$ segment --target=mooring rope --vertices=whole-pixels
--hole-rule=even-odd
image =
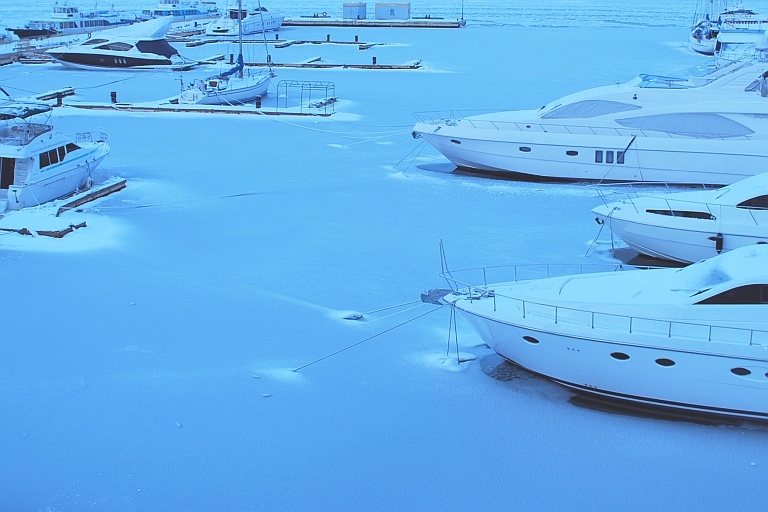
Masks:
[[[447,305],[442,305],[438,307],[412,318],[380,332],[366,338],[320,358],[298,367],[291,371],[297,372],[307,367],[327,359],[364,343],[402,326],[441,309]]]

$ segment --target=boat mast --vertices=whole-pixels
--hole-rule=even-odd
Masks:
[[[242,8],[242,0],[238,0],[238,23],[239,45],[239,62],[243,62],[243,48],[242,25],[242,19],[243,15]],[[241,66],[238,75],[239,78],[243,78],[243,68],[241,64]]]
[[[271,75],[273,73],[271,63],[271,59],[269,53],[269,48],[267,43],[266,32],[266,27],[264,21],[263,15],[263,11],[259,0],[257,0],[258,4],[260,18],[262,26],[262,32],[265,50],[267,64]]]

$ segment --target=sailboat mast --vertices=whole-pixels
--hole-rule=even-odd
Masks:
[[[271,59],[269,53],[269,48],[267,43],[266,30],[266,26],[264,22],[263,13],[262,6],[261,8],[260,0],[257,0],[262,28],[262,32],[266,57],[267,64],[271,74],[272,72]]]
[[[242,0],[238,0],[238,23],[239,45],[239,59],[242,60],[243,58],[243,47],[242,24],[242,19],[243,15],[242,6]],[[241,79],[243,76],[243,69],[241,68],[238,73],[238,75]]]

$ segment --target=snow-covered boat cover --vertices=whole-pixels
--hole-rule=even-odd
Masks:
[[[117,28],[99,31],[97,37],[102,38],[117,38],[144,39],[163,39],[169,30],[174,16],[166,16],[151,20]]]
[[[0,120],[19,119],[25,119],[38,114],[49,112],[52,108],[49,106],[41,104],[31,104],[9,103],[0,103]]]

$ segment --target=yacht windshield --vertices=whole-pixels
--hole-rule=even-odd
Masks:
[[[585,118],[591,118],[609,114],[631,111],[640,109],[641,107],[636,105],[614,101],[602,100],[586,100],[559,106],[541,116],[542,119]]]
[[[651,131],[663,132],[674,135],[679,135],[700,138],[728,138],[752,135],[755,132],[746,126],[719,114],[709,113],[672,113],[657,115],[617,119],[617,123],[625,127]]]

